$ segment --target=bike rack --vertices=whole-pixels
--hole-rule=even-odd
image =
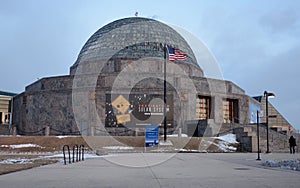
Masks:
[[[84,161],[84,146],[82,143],[78,148],[78,146],[76,143],[73,147],[73,151],[72,160],[74,164],[75,160],[75,154],[76,156],[76,162],[81,161],[81,160]],[[66,153],[65,151],[67,148],[69,160],[69,164],[73,163],[71,161],[71,156],[70,149],[69,145],[64,145],[63,148],[64,165],[68,164],[67,163],[66,157]],[[75,152],[76,150],[76,154]]]
[[[63,148],[64,164],[66,165],[66,158],[65,153],[65,149],[66,147],[68,152],[69,158],[69,162],[71,165],[71,161],[70,150],[69,145],[64,145]]]
[[[79,147],[79,162],[80,160],[80,154],[81,156],[81,160],[84,161],[84,146],[82,143]]]
[[[73,157],[73,164],[75,162],[74,157],[75,159],[75,148],[76,150],[76,162],[78,162],[79,153],[78,146],[76,143],[73,147],[73,154],[72,159]]]

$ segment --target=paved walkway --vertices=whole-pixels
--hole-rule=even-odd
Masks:
[[[171,154],[161,153],[157,154],[151,153],[132,153],[130,154],[121,154],[91,159],[72,164],[66,165],[59,163],[0,176],[0,184],[1,188],[14,187],[12,188],[25,187],[31,188],[36,187],[85,187],[152,187],[178,187],[182,188],[193,187],[231,187],[229,188],[238,187],[257,187],[288,188],[300,186],[300,172],[288,170],[265,168],[260,165],[261,161],[256,161],[257,155],[253,153],[214,154],[194,153],[187,153]],[[262,161],[270,159],[293,159],[300,158],[299,154],[294,155],[286,154],[262,154]]]

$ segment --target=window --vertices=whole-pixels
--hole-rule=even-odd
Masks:
[[[210,117],[210,97],[200,96],[198,96],[196,100],[196,119],[201,120],[209,119]]]
[[[8,113],[4,113],[4,123],[6,124],[10,124],[10,115],[12,114]]]
[[[224,100],[223,101],[222,107],[223,109],[223,123],[239,123],[238,110],[238,100],[234,99],[226,99]]]

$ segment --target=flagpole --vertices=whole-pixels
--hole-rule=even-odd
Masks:
[[[167,124],[166,109],[167,98],[166,97],[166,70],[167,54],[167,46],[165,43],[164,48],[164,115],[163,113],[164,117],[164,141],[168,140],[167,139]]]

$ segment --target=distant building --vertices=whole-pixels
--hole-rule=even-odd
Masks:
[[[268,103],[268,110],[269,114],[268,115],[269,117],[268,122],[270,129],[271,129],[278,132],[284,133],[288,133],[292,132],[296,133],[296,130],[283,116],[269,101]],[[260,102],[260,105],[261,111],[265,113],[266,111],[266,101],[265,97],[261,96],[257,96],[259,97],[252,97],[255,99],[259,102]],[[266,114],[264,114],[264,115],[261,119],[261,123],[264,124],[266,123]]]
[[[18,134],[31,135],[42,135],[47,125],[51,135],[68,134],[99,135],[137,135],[144,131],[145,125],[159,125],[162,133],[164,108],[163,102],[164,50],[165,45],[177,49],[187,56],[182,60],[178,59],[167,63],[166,77],[167,81],[167,88],[166,115],[168,134],[180,131],[191,136],[216,135],[223,125],[231,125],[235,124],[242,125],[256,123],[256,110],[261,109],[261,103],[253,98],[245,94],[244,90],[232,82],[204,77],[204,72],[197,62],[193,50],[182,36],[169,26],[158,21],[145,18],[133,17],[114,21],[99,29],[96,33],[92,35],[83,47],[76,61],[70,68],[70,75],[43,78],[27,86],[24,92],[14,97],[13,123],[17,128]]]
[[[12,100],[15,95],[17,95],[18,94],[8,92],[0,91],[0,124],[10,124],[11,122],[12,108],[11,110],[12,104]]]

